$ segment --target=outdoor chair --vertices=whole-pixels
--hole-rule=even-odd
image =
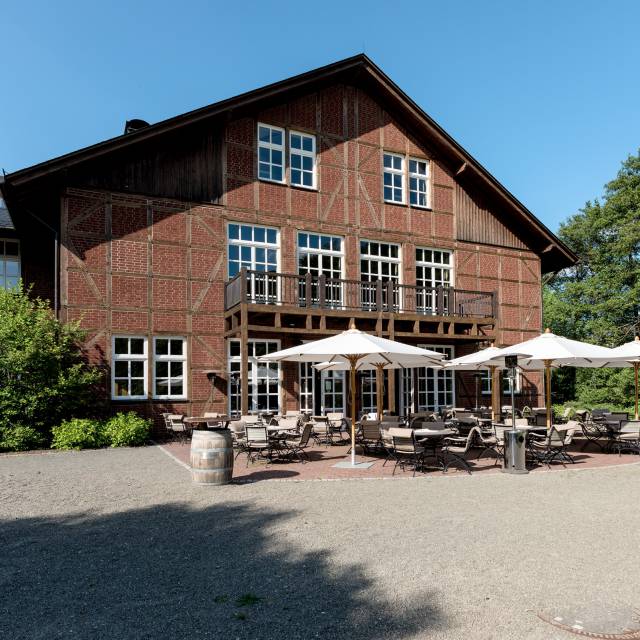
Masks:
[[[161,415],[163,419],[166,433],[167,437],[172,437],[173,433],[172,434],[171,423],[169,419],[170,413],[162,413]]]
[[[330,412],[326,414],[328,425],[328,434],[329,438],[332,443],[337,439],[338,444],[343,443],[348,436],[350,429],[350,421],[345,418],[343,413],[337,412]]]
[[[255,461],[259,458],[266,459],[269,464],[272,460],[273,454],[280,446],[269,439],[266,426],[246,425],[246,440],[247,466]]]
[[[552,461],[558,460],[566,467],[565,462],[576,463],[567,451],[567,448],[571,443],[576,428],[568,423],[566,428],[559,430],[553,427],[548,435],[541,437],[537,437],[532,433],[529,443],[529,451],[534,461],[544,464],[546,464],[549,469]]]
[[[240,416],[240,420],[246,424],[244,425],[259,424],[262,422],[261,417],[257,414],[244,414]]]
[[[187,440],[191,433],[191,430],[188,425],[183,422],[184,415],[179,414],[169,414],[167,418],[170,425],[170,430],[173,437],[183,442]]]
[[[326,417],[321,417],[317,416],[311,419],[310,423],[312,426],[312,437],[316,445],[321,445],[323,444],[327,447],[332,443],[329,422]]]
[[[472,470],[465,457],[473,445],[479,431],[478,427],[473,427],[465,438],[459,437],[451,437],[445,438],[443,442],[442,453],[444,460],[444,467],[443,472],[447,472],[449,468],[452,464],[460,464],[464,470],[471,474]]]
[[[478,427],[476,442],[481,449],[481,450],[476,460],[480,460],[484,454],[490,451],[495,455],[495,461],[494,466],[498,464],[499,459],[503,456],[504,448],[504,437],[502,431],[499,438],[496,433],[486,434],[480,429]]]
[[[635,429],[628,431],[622,430],[618,432],[612,445],[612,451],[617,451],[620,456],[623,452],[640,453],[640,431]]]
[[[364,452],[368,454],[371,449],[375,454],[382,446],[380,422],[376,420],[362,420],[360,424],[360,428],[356,436],[356,444],[359,444],[363,448]]]
[[[608,432],[606,428],[606,425],[603,420],[598,419],[594,420],[592,416],[587,416],[587,418],[581,425],[582,433],[586,441],[583,446],[583,447],[590,443],[597,445],[601,451],[604,451],[606,445],[604,445],[599,441],[604,440],[608,440]]]
[[[288,416],[282,417],[278,419],[272,418],[270,423],[276,425],[284,431],[299,432],[300,422],[300,415],[294,416]]]
[[[389,430],[392,438],[392,455],[395,462],[392,475],[395,475],[396,468],[399,466],[403,472],[407,465],[413,467],[413,476],[415,477],[416,470],[419,468],[424,469],[424,464],[425,448],[421,445],[417,444],[412,431],[405,429],[393,428]],[[383,465],[384,466],[389,458],[389,456]]]
[[[207,427],[212,428],[220,425],[221,423],[220,419],[221,414],[214,412],[207,412],[203,413],[203,418],[210,418],[212,419],[207,421]]]
[[[312,429],[312,423],[306,423],[303,428],[300,436],[296,438],[286,439],[282,442],[285,455],[291,458],[295,457],[298,460],[303,463],[309,459],[305,450],[309,445],[309,441],[311,437]]]
[[[229,422],[229,428],[232,436],[233,446],[237,451],[235,458],[237,458],[242,453],[247,451],[246,428],[244,422],[239,420]]]

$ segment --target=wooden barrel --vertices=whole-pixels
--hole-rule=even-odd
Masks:
[[[232,477],[234,458],[231,433],[229,429],[209,430],[211,431],[193,430],[190,458],[193,482],[198,484],[215,485],[221,485],[229,483]]]

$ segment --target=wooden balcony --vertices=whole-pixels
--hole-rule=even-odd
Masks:
[[[230,311],[242,304],[292,308],[299,310],[338,312],[355,312],[358,316],[363,312],[373,314],[386,314],[448,318],[466,318],[478,320],[487,320],[490,325],[496,317],[496,297],[494,293],[465,290],[451,287],[423,287],[378,281],[372,282],[329,278],[325,276],[284,274],[272,272],[252,271],[244,269],[225,285],[225,310]]]

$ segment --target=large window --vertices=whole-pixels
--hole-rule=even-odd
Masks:
[[[314,383],[315,371],[311,362],[301,362],[299,365],[299,410],[314,413]]]
[[[386,153],[383,156],[383,195],[385,201],[400,204],[404,204],[405,200],[404,191],[404,164],[405,160],[402,155]]]
[[[316,188],[316,140],[315,136],[298,132],[291,131],[289,136],[290,144],[290,169],[291,175],[290,179],[291,185],[309,188]]]
[[[409,158],[409,201],[412,206],[426,208],[429,206],[428,195],[428,161]]]
[[[377,411],[377,372],[374,370],[366,370],[359,373],[361,396],[361,411],[363,414],[368,413],[373,413]]]
[[[280,365],[276,362],[259,362],[257,358],[279,350],[279,341],[273,340],[248,340],[248,403],[250,412],[272,411],[276,413],[279,409]],[[239,340],[229,340],[229,354],[228,369],[230,381],[229,398],[229,410],[233,413],[241,413],[241,345]]]
[[[186,399],[186,339],[182,337],[154,337],[154,397],[161,399]]]
[[[434,315],[447,315],[449,308],[449,291],[438,291],[439,287],[449,288],[452,284],[452,255],[450,251],[423,248],[417,247],[416,252],[416,284],[418,288],[416,296],[417,311]],[[437,304],[440,299],[440,305]]]
[[[20,279],[20,263],[19,242],[16,240],[8,240],[0,239],[0,288],[4,288],[8,289],[17,286]]]
[[[364,240],[360,242],[360,275],[363,282],[361,286],[361,302],[363,309],[375,309],[376,305],[378,288],[377,281],[399,283],[401,262],[399,245],[390,243]],[[385,306],[391,304],[398,306],[398,297],[397,286],[393,290],[393,301],[388,300],[388,287],[382,286],[382,301]],[[366,282],[372,283],[366,286]]]
[[[277,277],[265,274],[272,272],[276,272],[278,268],[278,230],[274,228],[234,223],[228,223],[228,275],[231,279],[238,274],[241,268],[262,273],[253,273],[249,276],[248,293],[252,302],[275,302],[277,298]]]
[[[279,182],[284,182],[285,175],[284,168],[285,146],[285,134],[284,129],[269,125],[258,123],[258,175],[261,180],[265,180]]]
[[[342,298],[342,283],[338,281],[343,277],[343,242],[341,237],[304,232],[298,232],[298,275],[311,274],[314,278],[312,283],[311,294],[312,302],[317,303],[323,297],[324,306],[341,306]],[[305,281],[300,280],[300,304],[306,304],[307,290]],[[322,274],[329,280],[321,291],[317,278]]]
[[[481,387],[481,393],[484,395],[490,395],[492,392],[492,382],[490,370],[482,370]],[[510,395],[512,379],[508,375],[507,371],[503,371],[501,374],[502,386],[502,394],[506,396]],[[517,369],[514,382],[515,382],[514,393],[518,394],[521,390],[522,378],[521,371]]]
[[[408,369],[402,370],[401,389],[402,409],[404,413],[410,413],[422,411],[434,411],[444,406],[453,406],[455,402],[454,372],[450,370],[439,369],[424,367],[425,368]],[[454,349],[450,346],[426,345],[421,343],[420,347],[442,353],[449,359],[454,358]]]
[[[130,336],[114,336],[112,346],[112,399],[145,399],[147,395],[147,372],[148,360],[147,341],[146,337]]]

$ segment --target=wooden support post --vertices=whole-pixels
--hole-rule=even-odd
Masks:
[[[492,421],[499,421],[501,414],[501,400],[502,390],[500,369],[496,366],[491,366],[489,369],[491,378],[492,400]]]
[[[248,414],[249,410],[248,381],[248,312],[246,301],[241,304],[241,324],[240,328],[241,354],[241,369],[240,373],[241,377],[241,414],[244,415]],[[242,281],[246,283],[246,279]]]
[[[390,368],[388,372],[387,389],[387,403],[390,414],[396,412],[395,376],[395,371]],[[395,329],[394,318],[392,314],[389,315],[388,325],[389,339],[394,341],[395,337]]]

